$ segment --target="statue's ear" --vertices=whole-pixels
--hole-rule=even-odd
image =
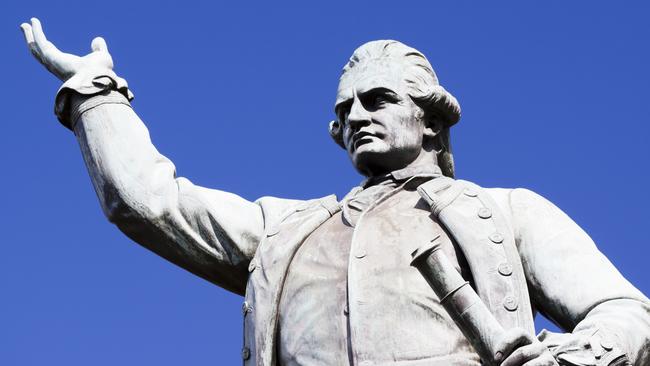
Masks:
[[[427,123],[425,126],[423,134],[424,134],[425,138],[430,138],[432,139],[436,137],[440,132],[441,128],[437,125],[431,123]]]
[[[423,111],[424,113],[423,119],[424,123],[424,129],[423,134],[425,139],[429,139],[435,141],[443,128],[443,123],[441,119],[438,114],[434,111]]]
[[[329,123],[329,133],[332,138],[341,148],[345,149],[343,142],[341,125],[340,124],[337,120],[334,120]]]

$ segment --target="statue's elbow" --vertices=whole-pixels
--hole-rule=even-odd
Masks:
[[[139,224],[151,221],[156,216],[160,216],[162,207],[160,203],[155,202],[151,202],[151,197],[147,198],[148,195],[141,197],[133,192],[128,192],[114,188],[104,190],[102,200],[102,208],[107,220],[120,228],[125,227],[132,227]]]
[[[118,226],[119,227],[133,222],[139,215],[136,214],[131,206],[126,204],[122,201],[112,201],[106,203],[103,207],[103,211],[108,221]]]
[[[138,217],[140,216],[134,209],[134,207],[122,199],[114,199],[116,198],[108,199],[104,198],[102,204],[102,210],[107,220],[119,228],[132,225],[134,221],[139,221]]]

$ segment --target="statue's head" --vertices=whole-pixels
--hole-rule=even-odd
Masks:
[[[460,119],[460,107],[456,99],[440,85],[431,65],[422,53],[397,41],[380,40],[366,43],[357,49],[343,69],[339,84],[335,106],[336,120],[330,123],[330,134],[335,141],[348,152],[352,162],[358,171],[367,176],[379,175],[402,168],[419,158],[421,154],[433,154],[444,175],[454,177],[454,167],[448,129]]]

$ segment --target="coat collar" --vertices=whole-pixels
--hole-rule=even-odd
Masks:
[[[377,184],[382,184],[388,182],[393,182],[400,183],[414,177],[430,178],[434,178],[442,175],[441,169],[436,165],[428,165],[420,165],[410,166],[396,170],[387,174],[379,176],[367,178],[358,186],[364,189]]]

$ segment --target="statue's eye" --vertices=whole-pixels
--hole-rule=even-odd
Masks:
[[[385,97],[381,95],[375,95],[374,98],[374,100],[372,104],[375,106],[379,106],[385,104],[383,103],[387,102],[387,101]]]
[[[383,93],[379,92],[368,96],[367,103],[365,103],[366,108],[370,110],[382,108],[385,104],[392,102],[391,98]]]

